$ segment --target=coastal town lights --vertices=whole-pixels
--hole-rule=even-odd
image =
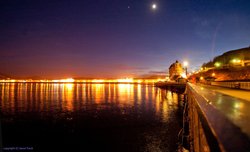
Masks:
[[[232,62],[235,63],[240,63],[242,61],[238,59],[233,59]]]
[[[102,79],[95,79],[90,82],[97,83],[101,83],[106,81]]]
[[[128,78],[124,79],[119,79],[116,81],[121,82],[134,82],[132,78]]]
[[[0,79],[0,83],[154,83],[160,81],[164,81],[166,80],[161,78],[153,79],[136,79],[132,78],[114,79],[78,79],[69,78],[65,79],[42,79],[38,80],[28,79]]]
[[[214,67],[220,67],[221,65],[221,63],[220,62],[216,62],[214,65],[216,66]]]

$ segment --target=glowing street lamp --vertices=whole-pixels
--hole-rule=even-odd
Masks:
[[[188,63],[189,62],[185,61],[184,60],[183,65],[185,67],[186,77],[187,75],[187,69]]]
[[[235,63],[240,63],[242,61],[238,59],[233,59],[232,62]]]
[[[205,78],[202,76],[201,75],[200,80],[203,80]]]
[[[218,67],[217,68],[221,66],[221,63],[220,62],[216,62],[214,65],[216,66],[214,67]]]

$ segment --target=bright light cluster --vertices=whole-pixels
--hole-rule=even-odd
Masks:
[[[106,81],[102,79],[95,79],[90,82],[97,83],[101,83]]]
[[[69,79],[64,79],[56,80],[52,80],[52,82],[72,82],[76,81],[72,78],[67,78]]]
[[[183,64],[184,67],[187,67],[188,66],[188,62],[186,61],[184,61]]]
[[[127,82],[125,83],[134,82],[132,78],[127,78],[125,79],[118,79],[117,82],[121,82],[123,83]]]
[[[131,78],[117,79],[80,79],[66,78],[68,79],[63,79],[47,80],[49,79],[40,80],[24,79],[25,80],[15,79],[4,79],[0,80],[0,82],[7,83],[16,83],[14,82],[21,83],[74,83],[72,82],[79,83],[147,83],[153,83],[161,81],[166,81],[166,79],[159,79],[161,78],[155,79],[135,79]]]
[[[233,59],[232,62],[235,63],[240,63],[242,61],[238,59]]]
[[[182,73],[181,76],[183,78],[187,78],[187,77],[186,73]]]

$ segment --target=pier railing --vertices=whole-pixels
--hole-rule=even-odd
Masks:
[[[219,104],[226,104],[236,102],[242,102],[240,101],[234,101],[230,102],[230,97],[225,98],[225,101],[221,95],[218,99],[218,94],[192,84],[188,83],[186,89],[186,102],[184,108],[184,135],[187,135],[186,138],[189,144],[189,150],[192,152],[236,152],[240,151],[243,152],[250,151],[250,146],[249,137],[247,133],[243,132],[244,128],[233,121],[228,118],[221,110],[223,110],[222,106],[218,108],[216,102],[222,102]],[[233,109],[235,107],[228,107],[228,105],[224,107]],[[211,96],[208,99],[207,96]]]
[[[231,81],[227,82],[211,82],[211,85],[226,87],[230,88],[234,88],[241,89],[250,90],[250,82],[246,82],[238,81],[230,82]]]

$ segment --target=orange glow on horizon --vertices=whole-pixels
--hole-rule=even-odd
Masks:
[[[38,83],[36,82],[41,83],[76,83],[74,82],[79,83],[155,83],[161,81],[167,81],[164,79],[159,79],[161,78],[155,79],[136,79],[132,78],[118,79],[78,79],[69,78],[65,79],[56,79],[52,80],[48,79],[37,80],[29,79],[0,79],[0,83],[16,83],[14,82],[21,83],[33,83],[31,82]]]

